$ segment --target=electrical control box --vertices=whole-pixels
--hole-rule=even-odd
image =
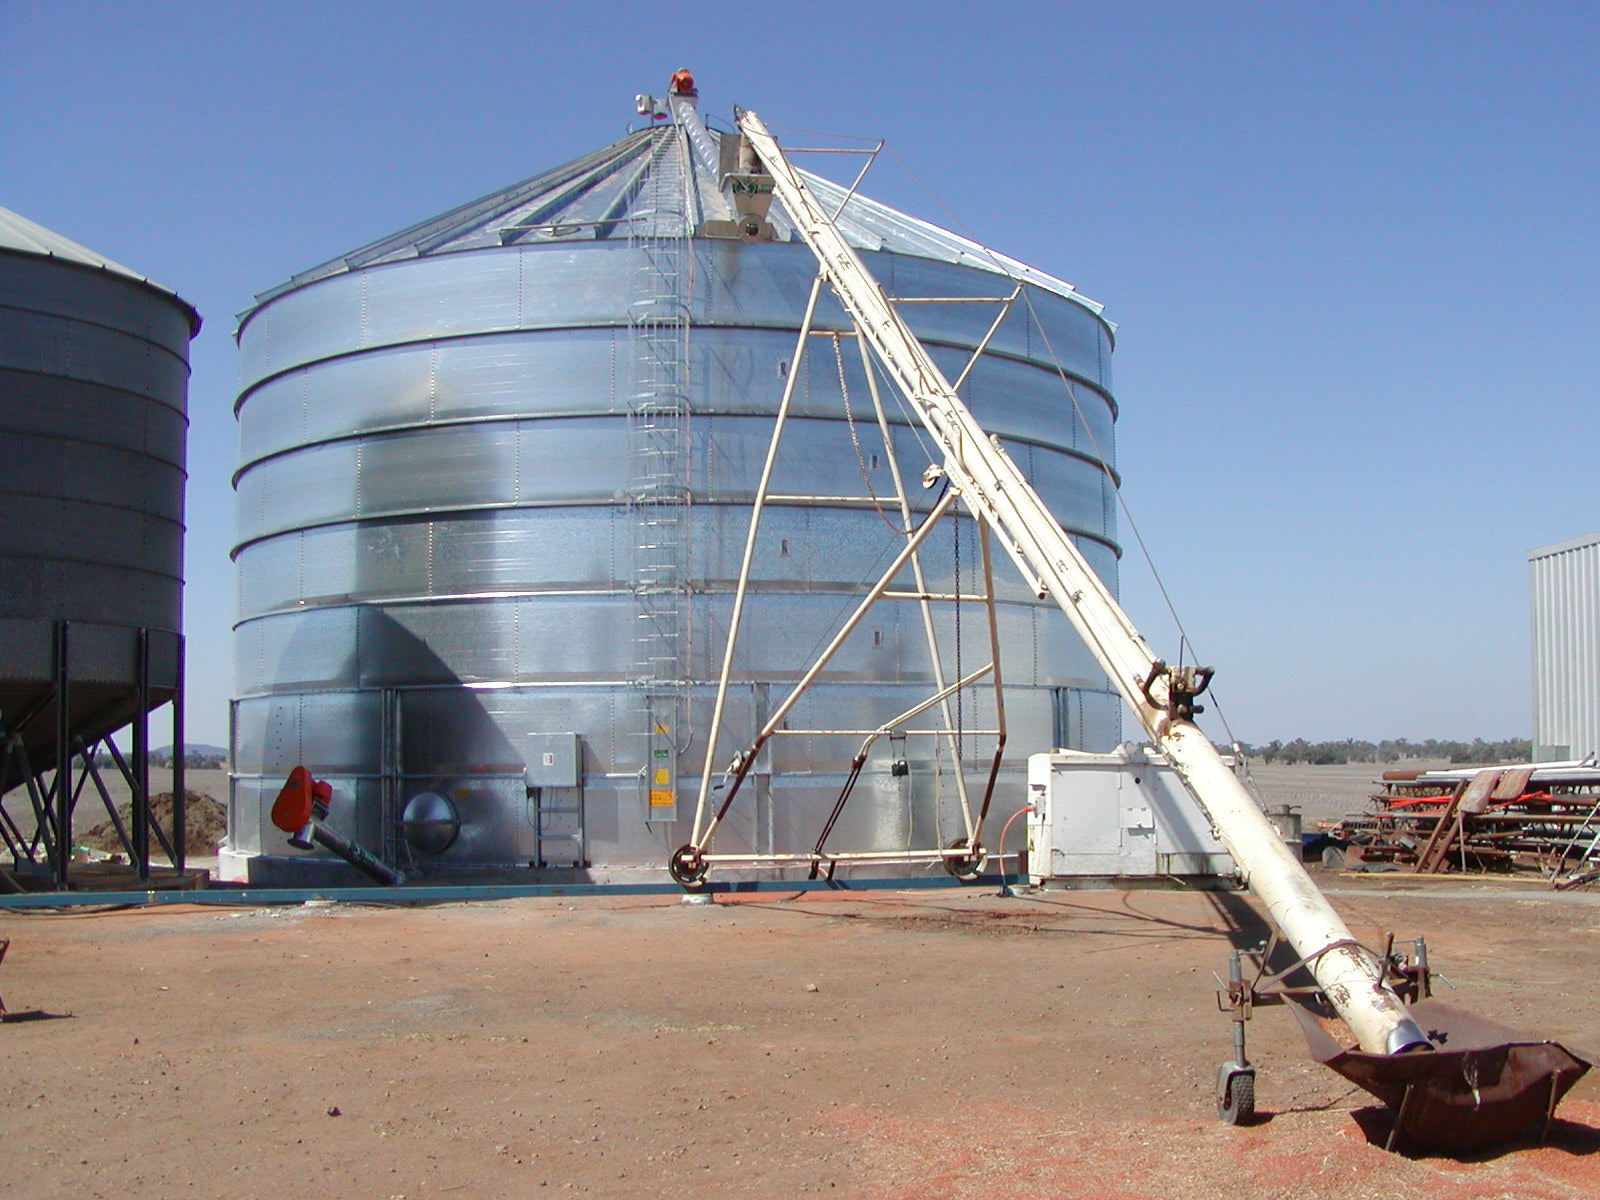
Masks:
[[[1229,853],[1216,837],[1210,822],[1164,757],[1148,747],[1125,743],[1106,755],[1065,750],[1031,755],[1028,761],[1028,874],[1033,885],[1080,886],[1096,881],[1169,879],[1189,886],[1236,887],[1237,870]]]
[[[529,787],[550,788],[570,788],[580,786],[581,756],[578,734],[573,732],[558,733],[528,733],[523,736],[526,782]]]

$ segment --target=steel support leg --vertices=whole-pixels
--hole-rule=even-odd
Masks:
[[[173,803],[171,823],[172,834],[170,852],[173,866],[180,873],[186,869],[187,816],[185,702],[185,676],[186,664],[185,641],[182,635],[177,635],[174,687],[171,705],[172,727],[172,781]]]
[[[54,877],[57,890],[66,890],[72,849],[71,824],[72,813],[71,786],[71,718],[69,652],[69,624],[65,621],[57,621],[54,628],[55,652],[54,656],[56,703],[56,770],[54,783],[55,815]]]

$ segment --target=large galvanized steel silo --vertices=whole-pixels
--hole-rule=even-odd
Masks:
[[[200,325],[195,309],[164,287],[8,210],[0,209],[0,554],[0,721],[10,742],[0,766],[0,788],[14,787],[27,775],[55,767],[63,729],[69,744],[94,742],[175,695],[181,666],[187,347]],[[150,665],[141,691],[141,659]]]
[[[659,868],[685,837],[752,499],[785,376],[798,369],[795,410],[772,489],[788,497],[764,518],[730,712],[731,739],[747,738],[883,563],[888,472],[881,440],[873,447],[867,380],[854,346],[822,340],[795,367],[796,331],[817,266],[777,205],[759,230],[739,222],[723,182],[734,141],[682,108],[674,119],[322,265],[261,296],[240,321],[237,686],[228,862],[258,878],[311,875],[264,816],[287,771],[301,762],[335,786],[331,820],[394,864],[421,871],[461,868]],[[858,196],[840,222],[886,288],[901,296],[992,297],[1016,273],[1027,288],[962,389],[1108,580],[1116,576],[1110,326],[1068,285]],[[999,611],[1013,762],[1007,804],[1020,803],[1025,752],[1057,746],[1109,749],[1120,733],[1120,703],[1060,612],[1007,579]],[[889,602],[835,661],[791,721],[795,728],[872,726],[925,697],[932,677],[917,607]],[[856,748],[841,738],[792,737],[762,756],[749,801],[732,814],[718,846],[767,853],[810,847]],[[957,833],[950,763],[927,741],[874,758],[833,845],[878,848]],[[917,305],[911,320],[952,376],[986,332],[992,305]],[[925,556],[931,588],[974,587],[978,542],[965,518],[935,533]],[[968,666],[988,649],[980,611],[939,615],[950,655],[964,636]],[[927,461],[914,421],[895,413],[891,441],[913,480]],[[818,325],[845,330],[844,313],[825,299]],[[962,718],[977,726],[994,720],[974,696]],[[815,181],[837,203],[844,190]]]

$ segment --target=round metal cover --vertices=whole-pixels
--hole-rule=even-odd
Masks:
[[[458,812],[453,802],[446,797],[433,792],[422,792],[410,798],[405,806],[400,824],[402,835],[413,854],[420,856],[434,856],[444,853],[454,844],[460,832],[461,824]]]

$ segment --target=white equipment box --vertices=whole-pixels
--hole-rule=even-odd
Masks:
[[[1239,873],[1228,851],[1216,838],[1210,822],[1164,757],[1150,747],[1124,743],[1108,754],[1067,751],[1034,754],[1028,758],[1028,874],[1035,886],[1081,886],[1091,881],[1168,879],[1200,887],[1237,887]]]

